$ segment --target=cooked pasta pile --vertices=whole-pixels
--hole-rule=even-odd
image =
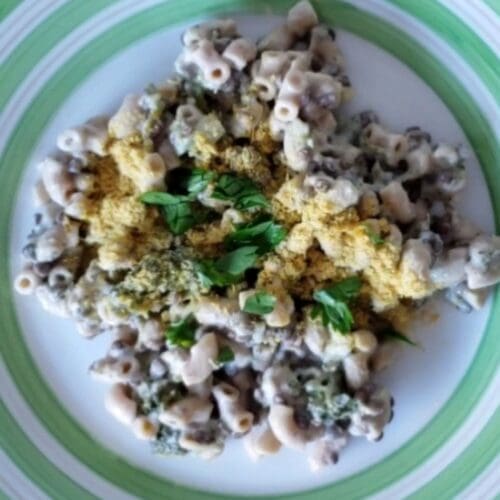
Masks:
[[[140,439],[149,440],[157,453],[166,455],[192,453],[206,459],[221,454],[226,440],[241,437],[252,458],[277,453],[282,446],[306,451],[313,469],[335,462],[351,435],[378,441],[393,416],[393,401],[388,391],[374,382],[375,373],[387,367],[399,342],[414,343],[404,332],[412,313],[428,298],[439,292],[466,313],[481,307],[500,276],[500,237],[486,235],[456,212],[454,200],[467,181],[461,149],[433,142],[429,134],[414,126],[401,133],[389,132],[370,111],[349,118],[337,110],[354,95],[332,29],[320,24],[310,4],[305,0],[292,7],[284,24],[256,43],[241,37],[233,20],[212,20],[185,31],[173,78],[128,97],[113,117],[99,117],[59,135],[57,154],[40,163],[40,179],[35,186],[36,224],[23,251],[25,266],[14,282],[19,293],[34,294],[49,312],[73,319],[84,338],[104,334],[111,338],[109,352],[90,366],[91,375],[111,384],[105,407]]]

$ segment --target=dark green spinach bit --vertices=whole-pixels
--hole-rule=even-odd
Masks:
[[[232,361],[236,358],[235,357],[234,353],[231,348],[227,346],[223,346],[219,351],[217,359],[217,364],[219,365],[223,365]]]
[[[192,314],[177,323],[170,325],[166,332],[167,341],[172,345],[188,349],[195,344],[195,333],[198,326],[196,320]]]

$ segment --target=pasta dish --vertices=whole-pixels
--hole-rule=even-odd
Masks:
[[[310,3],[302,0],[291,9],[284,23],[257,42],[241,37],[232,19],[209,20],[184,32],[174,76],[127,98],[113,117],[100,116],[62,133],[57,140],[58,152],[41,162],[34,193],[36,207],[35,224],[22,253],[24,266],[13,283],[18,293],[34,295],[48,312],[73,319],[82,337],[108,336],[110,349],[90,366],[90,375],[111,385],[104,404],[114,417],[161,455],[193,454],[208,459],[222,453],[226,440],[240,438],[253,459],[275,453],[283,446],[304,451],[313,470],[333,463],[353,436],[379,441],[393,416],[394,401],[388,390],[376,383],[376,374],[391,364],[399,347],[415,344],[407,332],[409,321],[426,300],[440,293],[464,313],[480,308],[500,276],[500,237],[485,234],[455,210],[455,199],[467,183],[464,149],[435,141],[417,126],[398,133],[387,129],[371,111],[347,117],[341,106],[354,95],[334,30],[320,23]]]

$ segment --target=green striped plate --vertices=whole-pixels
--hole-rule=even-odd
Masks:
[[[0,498],[123,498],[212,499],[250,497],[311,499],[400,498],[494,498],[500,494],[500,382],[498,336],[500,329],[500,299],[497,291],[483,311],[466,317],[442,305],[437,323],[420,325],[416,333],[425,350],[405,349],[399,361],[382,377],[396,398],[396,415],[380,444],[353,441],[337,466],[319,474],[309,473],[304,458],[290,451],[255,464],[246,458],[239,443],[231,444],[221,458],[207,464],[191,458],[160,460],[105,414],[102,403],[104,389],[85,376],[88,364],[103,352],[107,339],[86,342],[77,336],[70,323],[46,316],[34,302],[13,295],[11,281],[20,264],[18,256],[33,216],[29,194],[36,175],[36,162],[51,151],[57,132],[97,114],[113,110],[124,95],[168,75],[180,46],[179,35],[185,27],[199,19],[228,14],[240,21],[243,33],[256,36],[273,27],[293,2],[286,0],[86,0],[2,0],[0,7],[0,243],[0,397]],[[465,143],[473,151],[469,163],[469,182],[462,209],[486,230],[498,232],[500,212],[500,36],[500,8],[497,0],[462,2],[427,0],[318,0],[313,3],[324,21],[336,27],[357,95],[350,107],[353,111],[374,108],[388,126],[396,128],[418,125],[430,130],[435,140]]]

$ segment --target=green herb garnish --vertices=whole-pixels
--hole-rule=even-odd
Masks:
[[[217,360],[216,359],[218,365],[222,365],[230,362],[234,360],[235,358],[234,352],[232,351],[230,347],[226,346],[223,346],[219,351],[218,355]]]
[[[226,247],[231,249],[249,245],[253,245],[258,247],[259,254],[263,254],[269,252],[279,244],[285,238],[287,233],[284,227],[274,221],[266,216],[254,220],[248,223],[237,225],[235,231],[228,235],[225,240]]]
[[[388,328],[384,330],[379,334],[384,338],[387,338],[395,340],[406,343],[415,347],[419,347],[420,346],[405,335],[392,328]]]
[[[244,211],[253,208],[269,208],[269,201],[260,190],[256,183],[249,179],[232,174],[223,174],[218,179],[212,197],[220,200],[232,202],[235,208]]]
[[[176,235],[182,234],[196,225],[206,221],[209,214],[209,210],[197,203],[189,196],[183,195],[175,195],[164,192],[148,192],[141,195],[140,200],[144,203],[158,205],[171,232]]]
[[[216,176],[215,172],[197,167],[190,168],[186,167],[181,167],[175,169],[169,173],[168,181],[169,191],[172,194],[187,195],[194,201],[199,193],[205,190],[209,184],[214,180]]]
[[[373,244],[378,247],[379,246],[383,245],[385,242],[385,238],[384,238],[373,229],[369,224],[365,224],[364,226],[366,235],[367,235]]]
[[[324,326],[331,326],[342,333],[348,333],[352,328],[354,321],[348,303],[358,296],[361,288],[361,282],[359,278],[355,277],[351,277],[343,280],[326,288],[314,292],[313,298],[318,303],[313,306],[311,314],[312,318],[321,317]]]
[[[253,246],[246,246],[237,249],[224,255],[215,261],[205,260],[198,263],[198,270],[201,276],[202,282],[206,287],[217,286],[225,286],[237,283],[244,279],[244,272],[248,269],[254,266],[258,258],[257,247]]]
[[[251,314],[262,315],[268,314],[273,311],[276,303],[276,297],[266,292],[258,292],[253,295],[247,298],[243,307],[243,311]]]
[[[193,315],[191,314],[179,322],[171,325],[166,332],[166,337],[169,343],[175,346],[178,346],[187,349],[195,344],[195,333],[198,325]]]

